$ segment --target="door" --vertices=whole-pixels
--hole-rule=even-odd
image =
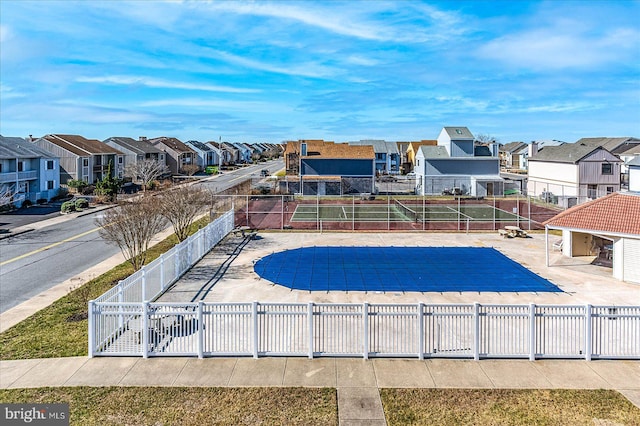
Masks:
[[[487,196],[493,196],[494,194],[494,183],[492,182],[488,182],[487,185]]]
[[[640,262],[637,261],[640,259],[640,240],[635,239],[625,238],[623,241],[623,280],[627,282],[640,283]]]

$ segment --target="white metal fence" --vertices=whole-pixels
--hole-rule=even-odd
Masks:
[[[527,358],[640,359],[640,306],[540,305],[420,304],[367,304],[263,303],[133,303],[89,302],[89,356],[197,356],[201,358],[215,356],[249,356],[362,357],[473,358]]]
[[[233,210],[229,210],[207,226],[201,229],[184,241],[178,244],[155,260],[120,282],[95,300],[98,303],[107,302],[130,303],[138,303],[154,300],[196,263],[230,232],[234,226]]]

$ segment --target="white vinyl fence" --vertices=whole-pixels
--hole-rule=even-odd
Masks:
[[[640,359],[640,306],[540,305],[421,304],[367,304],[263,303],[133,303],[89,302],[89,356],[196,356],[200,358],[215,356],[248,356],[361,357],[472,358],[526,358],[533,360],[540,358]]]
[[[178,244],[155,260],[120,282],[95,300],[96,303],[110,302],[127,303],[138,303],[155,300],[159,296],[205,255],[233,229],[233,210],[229,210],[218,218],[182,242]]]

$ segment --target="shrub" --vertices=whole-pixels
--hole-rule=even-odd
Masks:
[[[86,187],[88,183],[82,180],[72,179],[67,182],[67,186],[78,190],[82,190],[82,188]]]
[[[61,212],[64,213],[68,213],[76,211],[75,201],[68,201],[66,202],[64,202],[61,206]]]
[[[82,198],[79,198],[75,200],[75,207],[77,210],[87,208],[89,207],[89,203],[86,199]]]

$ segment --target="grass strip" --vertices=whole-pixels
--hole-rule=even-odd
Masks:
[[[640,425],[640,410],[619,393],[612,390],[513,390],[503,389],[481,390],[457,389],[381,389],[380,393],[388,425],[424,425],[428,424],[449,425],[561,425],[565,426],[594,424],[601,425]]]
[[[330,388],[230,388],[162,387],[63,387],[0,390],[0,403],[69,403],[70,425],[144,425],[284,425],[338,425],[336,389]]]
[[[133,273],[133,268],[129,262],[124,262],[67,294],[53,303],[0,334],[0,360],[83,356],[87,356],[88,328],[87,319],[83,317],[87,310],[88,301],[96,298]],[[147,264],[176,245],[178,241],[174,234],[148,249]],[[197,221],[191,226],[190,235],[194,233],[209,222],[208,216]]]

